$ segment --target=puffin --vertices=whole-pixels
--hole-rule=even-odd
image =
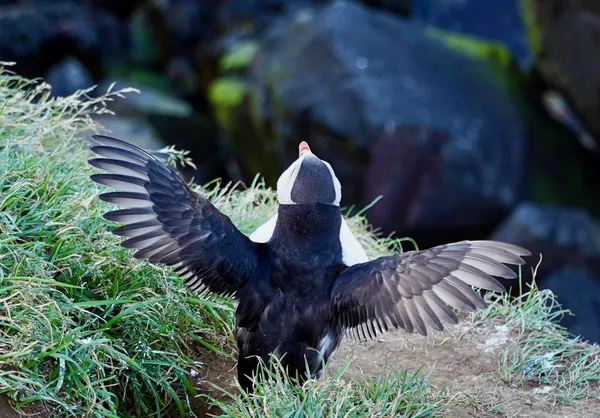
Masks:
[[[105,172],[91,175],[92,181],[115,190],[100,194],[98,198],[121,208],[104,214],[105,219],[120,224],[111,233],[126,238],[120,245],[135,250],[134,257],[174,268],[191,291],[203,291],[233,298],[236,304],[237,375],[240,387],[247,393],[253,393],[258,363],[269,365],[273,356],[279,360],[289,379],[299,383],[318,378],[345,336],[360,340],[370,340],[391,329],[401,329],[426,336],[429,328],[442,332],[446,324],[458,324],[457,310],[472,312],[486,307],[486,303],[475,288],[504,293],[505,288],[495,277],[513,279],[518,276],[506,265],[523,265],[530,251],[514,244],[489,240],[467,240],[370,259],[352,234],[341,213],[341,186],[331,165],[314,154],[306,142],[300,143],[298,157],[277,180],[278,212],[249,237],[241,232],[232,221],[206,198],[191,189],[174,170],[149,153],[127,142],[107,136],[94,135],[88,138],[88,147],[99,157],[88,160],[90,165]]]

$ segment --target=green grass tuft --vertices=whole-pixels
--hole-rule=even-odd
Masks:
[[[7,392],[17,408],[35,401],[44,401],[56,408],[56,416],[152,416],[175,404],[184,415],[193,390],[187,374],[194,361],[191,357],[198,344],[220,352],[224,335],[230,335],[233,309],[229,300],[208,301],[187,293],[181,281],[167,269],[132,259],[131,253],[118,245],[119,240],[110,233],[112,225],[100,216],[111,208],[96,198],[98,191],[89,178],[92,170],[85,160],[89,157],[76,134],[93,127],[89,114],[105,112],[104,105],[111,97],[89,101],[83,91],[70,98],[49,98],[49,85],[31,82],[5,72],[0,78],[0,391]],[[233,203],[238,194],[212,193],[216,201]]]
[[[499,375],[507,384],[545,386],[550,388],[547,394],[559,403],[568,403],[574,400],[591,398],[600,399],[600,346],[590,344],[569,334],[566,329],[557,323],[560,318],[571,313],[560,305],[555,295],[549,289],[538,289],[534,282],[533,286],[521,296],[512,300],[505,294],[496,299],[487,310],[473,313],[471,318],[472,322],[493,322],[505,324],[514,334],[514,341],[502,355]]]
[[[357,376],[346,382],[342,377],[350,362],[334,375],[317,380],[308,380],[302,387],[289,384],[287,380],[282,378],[284,369],[277,359],[273,357],[271,369],[262,366],[259,370],[260,381],[255,379],[255,393],[250,396],[233,394],[224,391],[227,396],[227,402],[213,399],[213,403],[222,409],[221,417],[341,417],[388,417],[392,416],[413,417],[431,417],[441,412],[447,399],[445,391],[434,391],[427,384],[427,375],[419,371],[395,370],[391,372],[384,369],[378,378],[369,377],[365,379]]]

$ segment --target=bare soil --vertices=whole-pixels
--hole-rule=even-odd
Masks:
[[[348,380],[357,375],[361,377],[378,377],[384,367],[416,371],[422,367],[423,372],[433,369],[428,381],[434,389],[447,388],[452,397],[449,406],[444,415],[448,417],[464,418],[468,417],[569,418],[600,418],[600,400],[575,401],[565,406],[556,403],[549,392],[553,388],[534,385],[520,387],[503,381],[499,374],[502,353],[514,339],[514,333],[506,327],[495,325],[475,327],[465,322],[453,327],[449,327],[442,333],[435,332],[427,337],[408,333],[402,330],[386,333],[374,341],[357,343],[346,338],[330,364],[330,371],[334,372],[352,361],[344,376]],[[213,354],[212,358],[205,358],[210,364],[206,370],[205,379],[233,393],[237,392],[235,380],[235,362]],[[199,403],[196,412],[201,417],[207,416],[204,404]],[[203,387],[214,396],[217,392],[204,382]]]
[[[575,418],[600,417],[600,400],[576,401],[568,405],[557,405],[549,393],[553,388],[534,385],[521,387],[502,381],[499,375],[501,355],[515,336],[507,327],[493,325],[477,328],[465,323],[448,329],[442,333],[436,332],[426,338],[416,334],[409,334],[401,330],[387,333],[372,343],[356,343],[346,340],[335,355],[330,367],[339,368],[352,358],[352,363],[346,373],[350,375],[379,376],[383,368],[406,368],[410,371],[415,371],[422,367],[424,372],[433,369],[429,379],[431,386],[438,389],[447,387],[453,396],[447,417],[500,417],[545,418],[571,417]]]
[[[0,394],[0,418],[17,418],[18,416],[16,412],[11,408],[8,401],[8,397],[4,394]]]
[[[221,412],[219,408],[209,406],[204,397],[209,396],[218,399],[224,400],[228,397],[218,388],[220,388],[236,395],[240,392],[237,385],[237,374],[236,361],[213,352],[205,351],[207,350],[199,346],[198,351],[197,361],[203,365],[195,368],[192,374],[196,380],[192,382],[195,386],[200,394],[192,403],[192,411],[200,418],[210,417]],[[173,414],[173,418],[179,417],[179,414]],[[234,348],[230,347],[233,356]]]
[[[22,414],[17,413],[10,405],[8,396],[4,393],[0,395],[0,418],[17,418],[21,417],[44,418],[51,416],[51,410],[44,403],[40,402],[34,402],[28,405],[24,410]]]

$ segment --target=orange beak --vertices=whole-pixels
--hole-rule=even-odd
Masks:
[[[311,152],[310,148],[306,141],[302,141],[299,146],[299,156],[306,152]]]

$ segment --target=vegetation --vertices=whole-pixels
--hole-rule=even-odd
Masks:
[[[501,67],[505,68],[509,67],[513,59],[509,49],[503,43],[461,34],[454,33],[431,26],[425,30],[428,35],[441,41],[448,47],[473,58],[481,60],[486,60],[496,64]]]
[[[118,240],[110,234],[111,225],[100,216],[110,208],[96,198],[97,191],[89,179],[91,172],[79,133],[94,127],[88,115],[104,111],[104,103],[119,93],[97,100],[86,99],[86,91],[69,98],[50,98],[47,85],[33,83],[5,72],[0,82],[0,302],[0,391],[8,393],[17,409],[35,401],[43,401],[55,406],[58,415],[120,417],[126,413],[149,416],[175,404],[183,416],[194,390],[187,376],[195,361],[190,357],[197,345],[220,352],[223,342],[217,335],[230,335],[233,308],[229,301],[209,301],[186,292],[182,282],[168,270],[135,260],[118,245]],[[224,194],[215,189],[214,201],[239,202],[249,196]]]
[[[447,397],[446,391],[434,391],[428,387],[426,374],[404,370],[389,372],[384,369],[379,377],[370,377],[364,380],[353,378],[349,385],[342,376],[348,365],[329,378],[308,381],[301,387],[290,385],[282,376],[283,368],[277,360],[273,359],[273,369],[262,368],[256,391],[252,397],[227,393],[227,401],[213,400],[223,411],[222,417],[289,417],[293,416],[310,417],[390,417],[394,416],[429,417],[442,411]]]
[[[50,98],[48,85],[23,79],[2,69],[0,80],[0,393],[6,393],[18,410],[40,402],[52,408],[52,416],[101,417],[158,416],[174,409],[180,416],[190,416],[190,400],[198,394],[191,378],[201,366],[196,361],[199,350],[209,350],[228,357],[233,324],[233,304],[228,300],[202,297],[188,292],[171,270],[131,258],[132,252],[118,246],[119,239],[110,234],[112,225],[100,216],[112,208],[95,197],[99,191],[89,177],[93,170],[85,161],[89,156],[80,139],[83,133],[96,129],[89,115],[106,112],[105,103],[121,95],[113,91],[99,99],[90,99],[85,90],[67,98]],[[301,388],[289,386],[278,374],[263,370],[267,378],[259,385],[256,396],[245,400],[234,394],[211,401],[221,406],[223,416],[253,417],[268,416],[430,416],[440,414],[457,397],[446,389],[434,389],[429,385],[427,372],[400,370],[385,372],[373,379],[345,381],[341,371],[324,379],[308,382]],[[558,309],[552,292],[533,289],[515,303],[504,297],[493,301],[488,310],[468,316],[472,324],[493,321],[505,324],[517,332],[513,345],[504,353],[498,374],[507,383],[521,384],[531,380],[553,386],[552,398],[558,403],[598,396],[597,385],[600,374],[599,349],[571,338],[552,321],[565,312]],[[273,213],[276,203],[273,192],[257,181],[242,191],[215,183],[203,186],[201,191],[233,219],[242,231],[250,233]],[[348,221],[371,256],[389,253],[390,248],[399,251],[402,240],[377,238],[360,213]],[[169,149],[161,150],[172,163],[187,163],[186,154]]]

